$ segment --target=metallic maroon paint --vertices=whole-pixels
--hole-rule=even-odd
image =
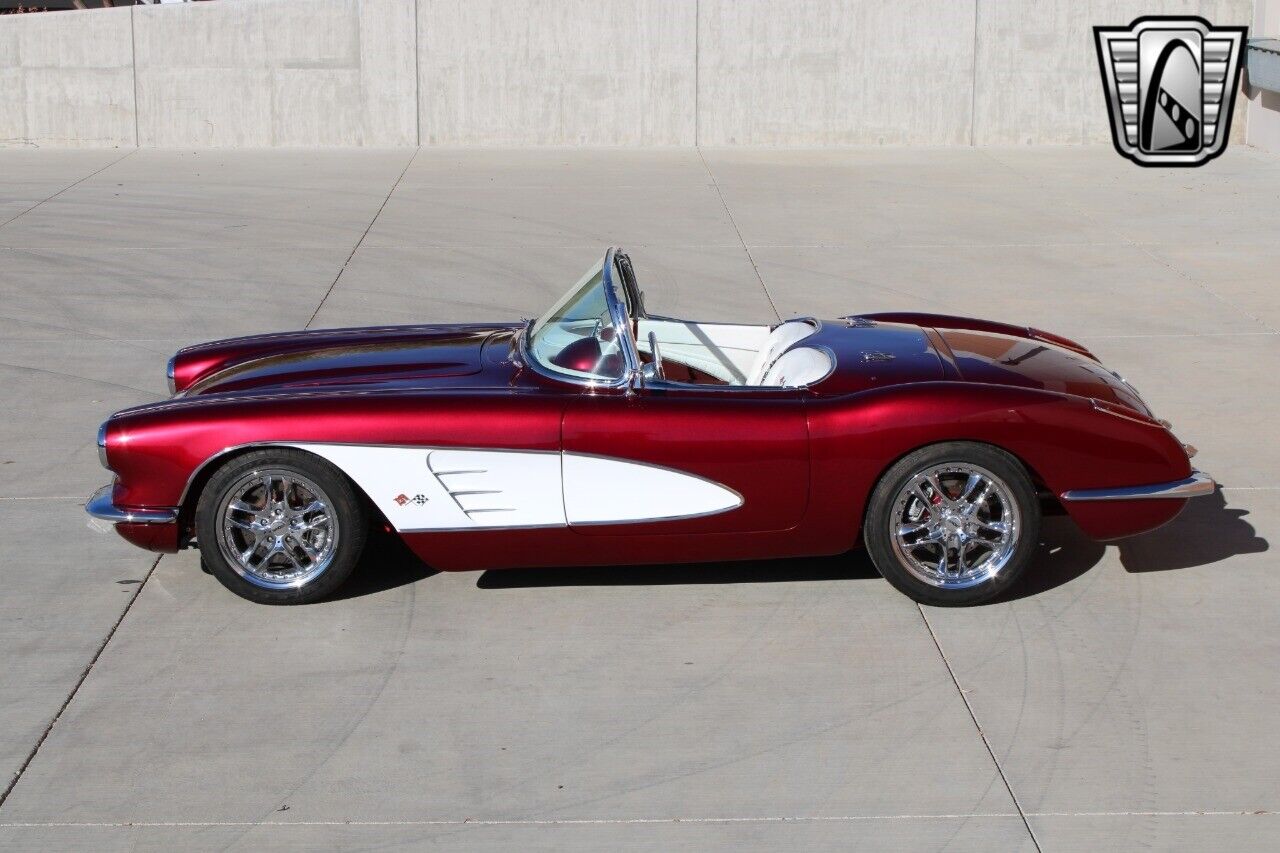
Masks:
[[[670,562],[833,554],[855,545],[870,489],[894,460],[923,445],[964,439],[999,446],[1021,458],[1048,493],[1166,482],[1188,477],[1191,468],[1182,444],[1148,414],[1140,399],[1078,344],[1031,329],[938,315],[871,315],[874,325],[828,321],[803,344],[828,348],[836,358],[837,371],[811,389],[596,389],[552,379],[522,364],[514,324],[388,327],[330,330],[234,339],[185,348],[174,359],[174,381],[183,396],[115,414],[106,425],[107,456],[117,476],[113,502],[126,509],[180,508],[177,524],[117,524],[120,535],[145,548],[170,551],[189,539],[194,504],[203,481],[225,455],[250,447],[291,442],[337,442],[379,445],[476,447],[592,453],[657,464],[700,475],[737,491],[747,500],[741,509],[719,515],[638,525],[404,534],[405,541],[433,567],[455,570],[512,566]],[[1175,516],[1185,499],[1069,503],[1066,509],[1087,534],[1106,539],[1145,531]],[[1123,408],[1119,414],[1090,402],[1092,396]]]
[[[401,326],[332,329],[252,336],[211,342],[184,348],[173,357],[173,377],[176,392],[185,392],[201,379],[220,373],[218,384],[194,389],[195,393],[208,393],[214,390],[247,390],[274,380],[296,382],[293,387],[339,383],[345,377],[358,382],[361,376],[410,382],[435,376],[466,375],[485,339],[495,332],[515,332],[519,323]]]
[[[181,544],[179,539],[180,526],[176,524],[135,523],[120,523],[115,525],[116,533],[130,543],[146,550],[163,553],[175,553],[180,550]]]
[[[988,332],[1046,342],[1068,349],[1096,361],[1096,356],[1084,346],[1068,338],[1034,328],[980,319],[918,312],[882,312],[862,315],[864,318],[877,321],[908,324],[936,330],[952,329],[979,332]]]
[[[633,393],[618,391],[571,399],[565,408],[562,429],[563,449],[568,452],[620,457],[698,475],[740,493],[745,503],[735,511],[696,518],[645,523],[645,533],[666,534],[746,533],[795,528],[808,506],[810,470],[807,424],[803,393],[789,390],[728,392],[693,388],[688,390]],[[637,531],[632,523],[573,528],[587,536],[632,535]]]

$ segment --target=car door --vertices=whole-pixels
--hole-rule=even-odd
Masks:
[[[726,533],[785,530],[795,526],[806,510],[809,486],[808,430],[801,391],[789,389],[708,390],[675,385],[634,390],[613,389],[582,394],[567,405],[562,423],[563,481],[566,517],[571,529],[585,535],[640,533]]]

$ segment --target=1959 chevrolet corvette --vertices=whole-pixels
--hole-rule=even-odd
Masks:
[[[830,320],[794,319],[772,326],[698,322],[648,315],[628,257],[614,248],[542,316],[531,322],[334,329],[236,338],[184,348],[168,363],[172,399],[115,413],[98,430],[100,459],[116,478],[92,496],[85,508],[135,545],[164,553],[198,545],[205,568],[232,591],[255,602],[310,603],[334,591],[354,570],[371,523],[396,531],[420,558],[439,570],[710,561],[842,554],[862,542],[882,576],[918,602],[965,605],[993,598],[1026,571],[1036,549],[1042,510],[1065,510],[1084,532],[1102,541],[1148,531],[1172,519],[1191,497],[1212,493],[1214,481],[1190,467],[1192,449],[1182,444],[1130,386],[1078,343],[1037,329],[933,314],[873,314]]]

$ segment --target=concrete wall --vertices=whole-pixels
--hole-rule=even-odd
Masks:
[[[853,0],[699,0],[697,117],[699,142],[707,145],[969,144],[972,97],[974,0],[901,0],[893,3]]]
[[[1197,13],[1219,24],[1253,22],[1254,0],[588,0],[220,0],[216,2],[0,17],[0,144],[190,146],[425,145],[776,145],[1106,143],[1110,137],[1090,28],[1096,24],[1123,24],[1142,14]],[[1232,138],[1244,139],[1244,99],[1240,99]]]
[[[132,11],[126,7],[66,13],[7,15],[0,18],[0,145],[35,143],[47,145],[109,147],[136,144],[133,75]]]
[[[417,143],[413,0],[226,0],[222,2],[134,7],[139,144],[143,146],[198,146],[413,145]]]
[[[695,143],[696,3],[673,0],[418,0],[420,115],[423,144],[554,145],[691,145]]]
[[[1261,90],[1246,85],[1245,92],[1248,98],[1248,119],[1247,140],[1249,144],[1270,152],[1280,153],[1280,93]],[[1280,38],[1280,0],[1258,0],[1255,10],[1251,37]]]

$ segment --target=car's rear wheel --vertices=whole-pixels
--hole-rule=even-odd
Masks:
[[[897,588],[921,603],[945,606],[976,604],[996,597],[1014,583],[1025,570],[1035,550],[1039,532],[1039,506],[1031,480],[1021,463],[1008,453],[988,445],[954,441],[922,448],[897,461],[881,478],[872,493],[864,521],[863,540],[878,571]]]
[[[367,515],[358,494],[340,470],[324,460],[299,450],[284,448],[255,451],[229,461],[212,476],[202,492],[196,511],[197,539],[205,568],[230,590],[247,599],[266,604],[298,604],[314,602],[332,593],[353,571],[367,536]]]

